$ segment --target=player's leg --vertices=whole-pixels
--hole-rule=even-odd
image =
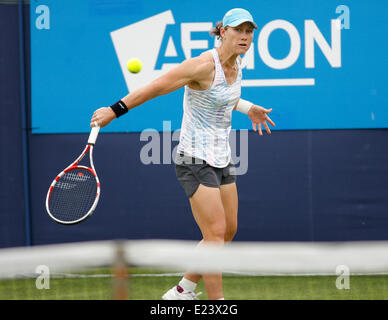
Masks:
[[[207,242],[217,243],[223,246],[226,230],[226,222],[225,213],[222,201],[220,189],[212,187],[207,187],[203,185],[200,185],[194,195],[190,198],[190,202],[194,218],[196,221],[202,233],[203,238],[202,243]],[[209,299],[212,300],[223,298],[222,283],[222,273],[216,273],[214,274],[203,274],[202,276]],[[191,281],[198,282],[200,276],[196,275]]]
[[[232,241],[237,231],[238,219],[238,196],[237,187],[235,182],[227,184],[221,184],[220,189],[221,198],[225,214],[226,224],[226,228],[225,235],[224,239],[225,243]]]
[[[222,197],[220,185],[232,184],[236,180],[231,165],[223,169],[213,168],[208,165],[198,164],[191,165],[184,161],[180,165],[176,165],[176,173],[178,179],[190,200],[192,211],[195,219],[203,234],[203,239],[199,244],[200,247],[204,241],[218,241],[221,245],[226,241],[231,241],[236,231],[237,223],[237,190],[235,184],[227,187],[222,187]],[[164,294],[162,298],[166,300],[176,300],[195,299],[197,294],[193,293],[202,275],[188,271],[177,285]],[[222,274],[205,276],[204,281],[210,299],[217,299],[217,297],[222,297]]]
[[[220,191],[221,199],[225,215],[226,225],[226,229],[224,239],[225,243],[232,241],[235,235],[237,230],[238,210],[238,200],[237,187],[235,182],[227,184],[220,185]],[[188,272],[185,273],[184,278],[194,283],[198,283],[202,275],[195,273]],[[203,240],[199,243],[199,247],[203,241]]]
[[[216,187],[207,187],[200,184],[195,192],[190,198],[190,202],[193,215],[202,233],[203,238],[199,246],[208,241],[214,243],[224,244],[225,233],[226,229],[226,220],[220,193],[220,189]],[[202,276],[191,272],[187,272],[179,284],[171,289],[162,296],[163,300],[191,300],[197,298],[194,292],[196,285]],[[212,300],[215,299],[223,298],[222,285],[222,273],[215,274],[204,274],[203,279],[208,294],[208,298]]]

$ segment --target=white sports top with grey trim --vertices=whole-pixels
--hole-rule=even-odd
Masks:
[[[229,143],[229,136],[231,129],[232,112],[241,95],[241,83],[242,73],[239,59],[236,59],[238,70],[237,76],[235,82],[230,85],[228,84],[216,49],[210,50],[213,56],[215,67],[215,76],[212,84],[207,90],[195,90],[185,85],[185,89],[183,105],[184,109],[179,144],[177,148],[177,153],[204,160],[211,166],[222,168],[227,166],[231,159],[231,151]]]

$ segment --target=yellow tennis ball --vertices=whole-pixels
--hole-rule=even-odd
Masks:
[[[137,58],[132,58],[128,60],[127,65],[127,69],[132,73],[137,73],[141,71],[142,67],[142,62]]]

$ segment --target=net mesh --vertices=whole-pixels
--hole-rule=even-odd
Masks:
[[[64,222],[68,222],[75,221],[82,218],[91,209],[96,198],[97,190],[97,182],[94,175],[88,170],[84,168],[75,168],[70,170],[61,177],[54,186],[50,196],[48,204],[50,213],[57,219]]]
[[[79,299],[97,300],[114,299],[159,300],[164,293],[179,282],[186,270],[201,273],[223,272],[223,288],[226,299],[240,300],[295,299],[388,299],[388,242],[309,243],[233,243],[222,248],[210,245],[198,248],[194,242],[182,241],[150,240],[148,241],[115,241],[78,243],[62,245],[39,246],[24,248],[4,249],[0,250],[0,300],[15,299],[43,299],[47,300],[64,299]],[[208,299],[202,279],[196,290],[204,292],[198,299]]]

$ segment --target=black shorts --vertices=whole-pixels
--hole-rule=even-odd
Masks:
[[[236,169],[233,163],[231,162],[224,168],[219,168],[211,166],[203,160],[194,158],[190,158],[190,161],[185,161],[175,165],[175,169],[176,175],[186,194],[190,199],[201,183],[203,186],[219,188],[222,185],[232,183],[236,181]]]

